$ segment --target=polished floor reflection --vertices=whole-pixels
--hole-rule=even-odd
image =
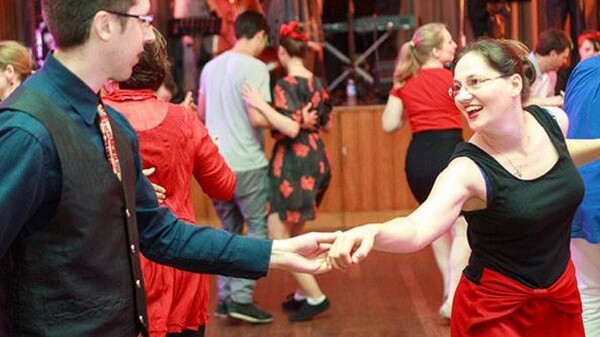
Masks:
[[[254,325],[227,318],[221,319],[211,316],[208,326],[206,337],[252,337],[256,336],[332,337],[449,337],[449,324],[437,316],[442,297],[441,277],[437,269],[431,250],[428,248],[413,254],[404,254],[372,253],[364,263],[347,273],[335,271],[317,277],[321,286],[331,302],[331,310],[311,321],[303,323],[289,323],[279,304],[293,289],[292,279],[285,272],[273,271],[265,278],[259,281],[255,297],[258,304],[275,315],[272,324]],[[211,287],[211,313],[214,309],[216,293],[214,278]]]

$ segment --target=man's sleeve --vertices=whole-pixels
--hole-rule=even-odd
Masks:
[[[235,235],[209,226],[197,226],[178,221],[168,209],[161,208],[155,211],[138,211],[138,222],[145,223],[140,232],[140,247],[146,257],[156,262],[172,266],[181,269],[196,272],[255,279],[266,275],[270,261],[271,241],[267,240]]]
[[[146,257],[156,262],[188,271],[254,279],[267,275],[271,252],[271,241],[267,240],[235,235],[207,226],[198,226],[179,221],[168,208],[158,206],[155,193],[149,181],[141,172],[141,166],[137,168],[138,176],[136,190],[136,212],[139,230],[139,240],[141,250]],[[136,164],[140,165],[139,154],[136,150]]]
[[[568,80],[563,107],[569,118],[569,127],[567,135],[568,138],[579,138],[583,139],[592,138],[597,138],[600,121],[600,80],[600,56],[595,57],[582,61],[575,67]]]
[[[4,255],[27,222],[39,208],[43,201],[46,190],[45,176],[49,155],[40,142],[38,137],[32,132],[37,130],[43,133],[43,127],[34,119],[23,114],[7,111],[1,113],[0,120],[0,164],[0,203],[2,210],[2,216],[0,216],[0,258]],[[25,124],[26,128],[17,127]]]
[[[272,99],[270,87],[270,77],[269,73],[265,64],[257,60],[258,66],[249,67],[250,74],[249,75],[249,81],[252,87],[253,87],[260,91],[267,102],[272,102]]]

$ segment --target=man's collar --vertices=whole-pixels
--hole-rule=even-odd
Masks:
[[[93,92],[92,89],[51,54],[49,54],[42,69],[48,76],[48,80],[52,82],[51,84],[57,88],[57,92],[61,94],[66,101],[71,105],[74,111],[81,115],[82,119],[89,125],[93,125],[95,121],[96,117],[97,106],[100,102],[98,94]]]

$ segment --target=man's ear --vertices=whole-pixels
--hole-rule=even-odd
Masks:
[[[260,31],[256,33],[254,37],[257,39],[261,41],[265,38],[266,34],[267,33],[263,30],[260,30]]]
[[[97,36],[101,40],[108,40],[115,31],[118,20],[114,20],[113,15],[105,11],[98,11],[92,19],[90,30],[90,34]]]

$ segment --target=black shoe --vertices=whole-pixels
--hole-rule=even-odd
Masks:
[[[225,318],[229,316],[228,315],[227,305],[225,301],[218,301],[214,314],[214,316],[221,318]]]
[[[299,310],[301,308],[302,304],[306,302],[306,300],[301,300],[299,301],[294,298],[294,293],[288,295],[284,301],[281,304],[282,309],[285,311],[291,312]]]
[[[227,304],[228,313],[229,317],[235,318],[241,320],[253,323],[269,323],[273,321],[272,315],[266,311],[252,303],[237,303],[232,301]]]
[[[330,305],[329,301],[326,299],[318,305],[312,305],[307,302],[309,301],[304,301],[301,307],[295,312],[289,315],[288,319],[293,322],[297,322],[311,320],[315,316],[319,314],[324,312],[329,309]]]

